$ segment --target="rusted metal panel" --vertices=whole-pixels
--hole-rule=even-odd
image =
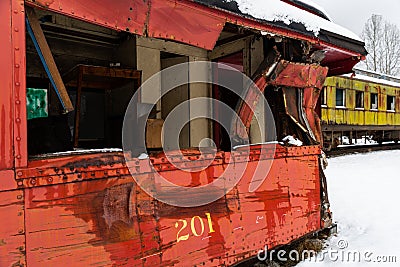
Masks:
[[[130,1],[122,1],[104,0],[100,1],[92,0],[83,1],[67,0],[24,0],[27,4],[49,10],[75,18],[105,27],[123,31],[128,31],[140,35],[144,35],[146,30],[146,23],[148,18],[149,6],[149,1],[136,0]],[[109,11],[113,9],[113,13]]]
[[[49,264],[83,266],[90,264],[94,266],[122,265],[127,264],[131,266],[182,266],[201,265],[210,266],[231,265],[250,256],[256,256],[257,252],[266,245],[272,248],[278,245],[285,244],[305,234],[320,229],[320,198],[318,156],[320,152],[319,147],[299,147],[287,148],[277,145],[275,155],[271,149],[276,145],[261,145],[251,147],[250,162],[243,159],[240,153],[219,155],[219,159],[237,157],[234,164],[248,164],[245,173],[237,186],[224,197],[213,203],[198,208],[179,208],[158,202],[137,187],[130,175],[122,174],[112,177],[99,177],[95,180],[42,186],[38,183],[26,189],[26,232],[28,264],[34,266]],[[185,178],[180,172],[166,168],[159,172],[173,183],[194,186],[208,183],[221,175],[228,165],[221,161],[216,161],[204,171]],[[257,191],[250,193],[249,188],[258,160],[270,161],[275,158],[270,172]],[[40,168],[40,164],[46,164],[46,159],[35,163],[29,175],[38,175],[34,170],[47,174],[54,172],[54,168],[47,170]],[[85,169],[98,168],[93,162],[87,162],[81,157],[79,162],[75,161],[73,173],[79,169],[78,164],[85,165]],[[157,166],[170,166],[168,160],[163,156],[149,159]],[[141,173],[139,179],[146,179],[150,182],[154,180],[151,173]],[[62,169],[59,162],[58,174],[67,171],[68,166]],[[196,159],[196,151],[190,151],[190,158]],[[100,168],[112,171],[113,167],[107,165]],[[195,199],[202,196],[189,196]],[[55,158],[49,165],[56,163]],[[72,159],[67,157],[64,162]]]
[[[281,60],[275,70],[276,76],[271,78],[270,84],[275,85],[293,87],[304,88],[313,87],[321,89],[324,84],[328,72],[328,68],[315,64],[303,64],[290,62],[283,60]]]
[[[16,191],[0,192],[0,217],[2,223],[0,229],[0,266],[26,266],[26,258],[25,254],[26,250],[25,243],[24,210],[24,192],[21,190],[14,190]]]
[[[28,266],[43,266],[48,264],[60,266],[109,266],[113,265],[118,266],[124,265],[133,266],[141,265],[141,244],[140,233],[136,211],[136,202],[135,195],[136,187],[131,178],[127,177],[122,179],[110,179],[98,181],[74,183],[26,189],[26,234]]]
[[[13,170],[0,170],[0,192],[2,191],[6,191],[10,190],[17,189],[17,182],[15,179],[15,174]]]
[[[216,41],[226,22],[257,30],[268,32],[282,36],[307,41],[314,45],[319,50],[326,50],[326,56],[323,64],[330,67],[330,76],[349,72],[356,63],[365,56],[359,53],[330,43],[309,35],[285,29],[253,19],[219,9],[212,8],[186,0],[181,1],[163,0],[142,1],[138,0],[130,1],[117,1],[105,0],[100,3],[93,0],[84,1],[64,0],[25,0],[29,5],[33,5],[106,27],[118,30],[131,32],[135,34],[181,42],[209,50],[213,49]],[[111,8],[115,12],[108,12]]]
[[[12,54],[13,58],[11,62],[14,67],[13,72],[13,86],[14,96],[13,100],[14,112],[14,139],[15,167],[26,167],[28,159],[27,150],[27,131],[26,108],[26,58],[25,35],[25,19],[24,0],[11,0],[12,16],[11,20],[12,22],[12,44],[13,52]]]
[[[208,10],[199,7],[188,1],[161,0],[151,1],[151,7],[148,24],[148,36],[156,38],[169,39],[203,48],[209,50],[213,49],[225,24],[225,19],[214,14]]]
[[[303,97],[304,97],[303,101],[303,105],[306,117],[307,120],[310,128],[314,136],[315,141],[319,142],[317,143],[322,143],[322,137],[321,122],[319,117],[315,110],[316,110],[316,105],[317,105],[320,94],[321,88],[314,88],[310,87],[312,88],[305,88]],[[326,70],[325,74],[325,76],[327,72]]]
[[[1,34],[0,39],[2,49],[0,51],[0,60],[3,64],[0,64],[0,72],[3,76],[0,80],[0,170],[7,169],[11,169],[14,165],[14,157],[12,145],[13,143],[13,127],[14,125],[13,120],[14,116],[13,86],[13,82],[12,75],[14,67],[11,63],[13,59],[12,56],[13,52],[12,47],[11,20],[12,12],[10,4],[10,1],[0,1],[0,30]]]

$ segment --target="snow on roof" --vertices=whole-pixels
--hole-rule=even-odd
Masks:
[[[324,13],[325,16],[328,17],[329,20],[332,21],[332,18],[330,16],[323,7],[310,0],[299,0],[297,1],[303,2],[303,3],[313,7],[316,9],[317,9],[323,13]]]
[[[321,29],[352,39],[363,42],[358,36],[349,30],[330,21],[286,3],[279,0],[236,0],[237,3],[241,12],[252,16],[258,19],[274,22],[282,22],[288,25],[292,23],[300,23],[304,25],[307,31],[313,32],[315,36],[319,35]],[[300,0],[307,4],[312,5],[317,8],[316,4],[309,0]]]
[[[353,75],[355,74],[348,74],[340,75],[343,77],[361,80],[363,81],[375,83],[389,86],[396,87],[400,87],[400,83],[379,78],[377,78],[365,75],[355,73],[357,74]]]

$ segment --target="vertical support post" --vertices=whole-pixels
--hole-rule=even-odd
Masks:
[[[80,121],[81,107],[82,85],[83,75],[81,67],[78,68],[77,87],[76,100],[75,113],[74,132],[73,138],[73,142],[74,148],[77,148],[79,144],[79,135]]]
[[[13,116],[14,114],[14,121],[13,125],[14,129],[14,141],[13,145],[15,161],[15,168],[26,167],[28,163],[27,138],[26,99],[26,56],[25,33],[25,17],[24,0],[12,0],[10,1],[2,1],[11,4],[11,40],[13,52],[13,60],[9,63],[14,67],[12,85],[13,95],[12,102],[14,105]],[[6,36],[10,36],[2,32]],[[5,64],[10,64],[6,62]]]

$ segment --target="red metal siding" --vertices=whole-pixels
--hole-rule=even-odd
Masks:
[[[28,157],[27,152],[27,131],[26,108],[26,59],[25,36],[25,19],[24,0],[12,0],[12,41],[13,57],[12,61],[13,71],[13,79],[14,97],[12,98],[14,109],[14,143],[15,163],[15,167],[23,167],[27,166]]]
[[[25,247],[24,214],[24,207],[23,190],[15,190],[17,191],[4,192],[0,192],[0,216],[1,220],[0,235],[0,266],[26,266],[25,257]]]
[[[259,189],[253,193],[249,193],[249,186],[258,160],[270,160],[272,155],[259,154],[260,150],[256,147],[252,148],[252,158],[241,181],[233,190],[224,197],[206,206],[191,208],[182,208],[170,206],[154,200],[139,188],[129,175],[124,175],[126,167],[110,166],[98,157],[92,155],[92,159],[97,162],[97,167],[85,165],[88,161],[81,160],[74,163],[75,169],[67,165],[62,166],[61,162],[70,162],[70,158],[58,159],[59,164],[45,160],[36,162],[30,171],[25,170],[24,184],[30,188],[25,189],[27,257],[29,266],[42,266],[47,265],[68,266],[72,263],[76,266],[107,266],[111,265],[146,266],[190,266],[202,264],[209,266],[219,266],[223,264],[231,264],[257,254],[266,244],[271,248],[281,244],[285,244],[310,232],[320,229],[320,185],[318,159],[319,147],[284,148],[279,146],[271,171]],[[183,181],[197,187],[199,180],[205,181],[214,180],[228,166],[224,163],[213,165],[197,175],[188,175]],[[177,184],[183,184],[182,177],[176,170],[168,171],[160,172],[168,179]],[[160,158],[151,158],[161,168],[169,169],[170,163]],[[94,168],[101,168],[104,177],[106,172],[108,179],[84,174],[91,174]],[[73,183],[61,184],[56,176],[69,176],[64,180],[74,179]],[[152,173],[138,174],[140,179],[152,180]],[[36,172],[41,173],[42,177],[36,177],[35,183],[29,182],[32,175],[36,176]],[[226,152],[223,158],[231,156]],[[49,184],[45,188],[38,185]],[[54,169],[58,174],[53,175]]]
[[[92,0],[79,1],[73,0],[26,0],[27,3],[30,4],[59,13],[105,27],[124,31],[128,29],[134,34],[143,35],[145,34],[148,13],[149,11],[149,1],[137,0],[125,1],[103,0],[102,1]]]
[[[11,8],[10,4],[11,0],[0,1],[0,30],[1,34],[0,39],[0,72],[2,76],[0,80],[0,170],[5,169],[10,169],[14,166],[13,151],[12,147],[13,139],[13,112],[12,75],[13,67],[11,63],[12,62],[11,37]]]
[[[169,39],[174,40],[210,50],[212,50],[216,43],[225,24],[225,19],[214,14],[206,10],[194,7],[191,3],[180,2],[168,0],[156,0],[151,3],[150,17],[148,27],[148,33],[150,37]]]

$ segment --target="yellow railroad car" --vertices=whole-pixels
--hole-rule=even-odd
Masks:
[[[373,140],[379,143],[390,141],[398,142],[400,139],[400,78],[384,75],[369,71],[355,69],[353,74],[338,76],[327,78],[325,85],[321,94],[321,108],[322,128],[324,139],[324,149],[329,150],[345,143],[354,144],[361,141],[367,142]]]

